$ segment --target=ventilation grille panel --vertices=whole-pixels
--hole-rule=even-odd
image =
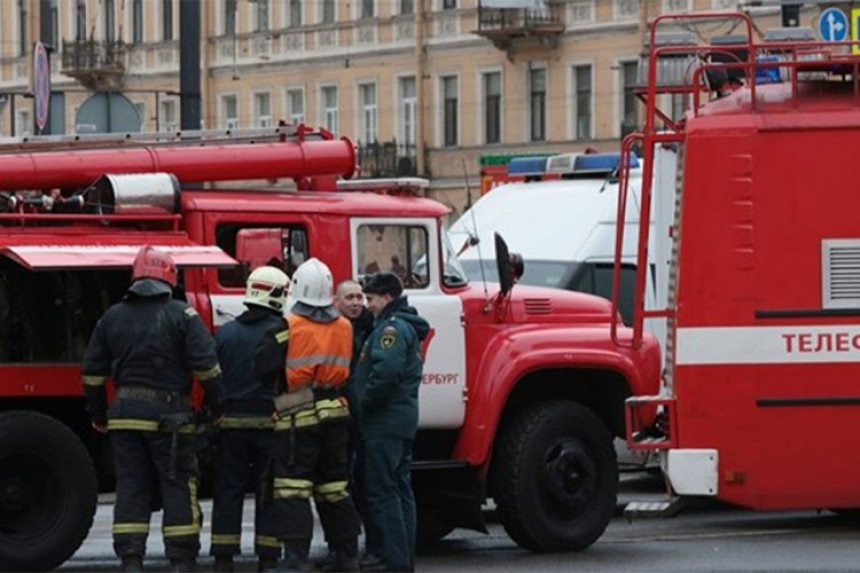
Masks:
[[[549,298],[528,298],[524,300],[524,305],[526,314],[539,315],[547,315],[552,313],[552,306]]]
[[[822,307],[826,309],[831,308],[860,308],[860,239],[833,239],[822,241]]]

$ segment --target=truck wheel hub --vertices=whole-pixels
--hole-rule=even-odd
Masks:
[[[548,450],[544,472],[544,485],[550,501],[549,505],[558,515],[562,520],[569,520],[574,518],[586,509],[596,487],[595,480],[596,472],[595,467],[581,443],[577,440],[565,439],[556,444]]]

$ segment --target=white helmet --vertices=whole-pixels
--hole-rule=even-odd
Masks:
[[[246,294],[243,302],[247,305],[256,305],[282,312],[284,311],[287,298],[287,292],[290,285],[290,279],[283,271],[271,266],[260,266],[249,275],[246,285]]]
[[[330,269],[322,262],[314,257],[299,265],[294,274],[290,291],[290,295],[295,301],[316,307],[327,307],[333,304],[333,279]]]

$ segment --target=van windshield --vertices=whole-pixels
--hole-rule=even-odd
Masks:
[[[547,260],[525,260],[523,277],[517,282],[524,285],[555,288],[597,295],[609,300],[612,294],[612,280],[613,264],[609,262],[570,262]],[[619,310],[626,324],[632,324],[633,306],[633,298],[635,286],[635,265],[622,265]],[[489,282],[498,282],[498,274],[494,260],[469,259],[460,261],[462,267],[471,281],[479,283],[484,279]],[[483,261],[483,277],[480,269]]]

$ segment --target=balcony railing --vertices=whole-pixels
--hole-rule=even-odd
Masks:
[[[107,41],[82,40],[78,41],[64,41],[62,55],[62,73],[75,78],[87,87],[96,88],[107,87],[120,83],[125,72],[126,52],[126,44],[121,41]]]
[[[512,41],[516,39],[526,39],[547,42],[565,31],[563,4],[554,3],[543,7],[519,8],[503,8],[485,7],[479,4],[478,13],[478,28],[475,33],[492,41],[498,48],[507,49]]]
[[[417,175],[416,146],[412,144],[403,144],[393,141],[389,142],[375,142],[367,144],[358,143],[358,159],[361,176],[366,178],[395,177],[413,176]]]

